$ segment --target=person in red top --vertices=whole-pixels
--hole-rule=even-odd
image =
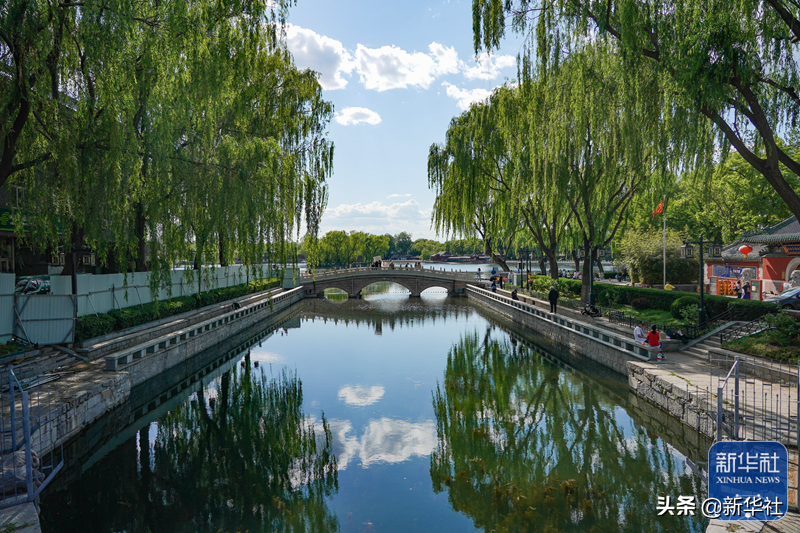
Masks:
[[[647,343],[652,347],[657,347],[661,348],[660,336],[657,330],[656,325],[652,325],[651,330],[647,335]],[[660,351],[657,357],[659,361],[663,359],[663,353]]]

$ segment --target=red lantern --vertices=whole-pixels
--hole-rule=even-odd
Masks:
[[[748,255],[748,254],[752,252],[753,248],[748,245],[743,245],[738,248],[739,252],[743,254],[746,259]]]

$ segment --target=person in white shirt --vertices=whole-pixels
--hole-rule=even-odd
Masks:
[[[647,340],[646,336],[644,334],[643,327],[643,323],[640,321],[634,331],[634,338],[636,342],[641,344],[645,344]]]

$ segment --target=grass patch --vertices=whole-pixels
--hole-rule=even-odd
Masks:
[[[729,343],[726,343],[725,347],[742,352],[760,356],[781,361],[796,363],[800,360],[800,344],[793,344],[786,346],[782,346],[774,342],[772,338],[772,332],[768,332],[739,339]]]
[[[33,348],[32,346],[28,346],[12,342],[9,342],[5,344],[0,344],[0,357],[4,356],[8,354],[25,350],[32,350]]]
[[[613,309],[617,311],[622,311],[628,316],[632,317],[635,319],[668,326],[683,326],[686,322],[673,317],[670,311],[654,309],[637,310],[630,306],[626,305],[616,305]]]

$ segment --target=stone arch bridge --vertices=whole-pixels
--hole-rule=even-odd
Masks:
[[[359,267],[316,272],[313,276],[304,272],[299,279],[299,285],[303,287],[305,298],[314,298],[321,297],[326,289],[332,288],[339,289],[347,293],[350,298],[360,298],[362,290],[370,284],[383,281],[391,282],[401,285],[411,292],[411,297],[419,297],[424,290],[435,287],[445,288],[450,296],[463,296],[468,283],[475,284],[477,274],[473,272],[464,272],[408,268],[403,267],[387,268]]]

